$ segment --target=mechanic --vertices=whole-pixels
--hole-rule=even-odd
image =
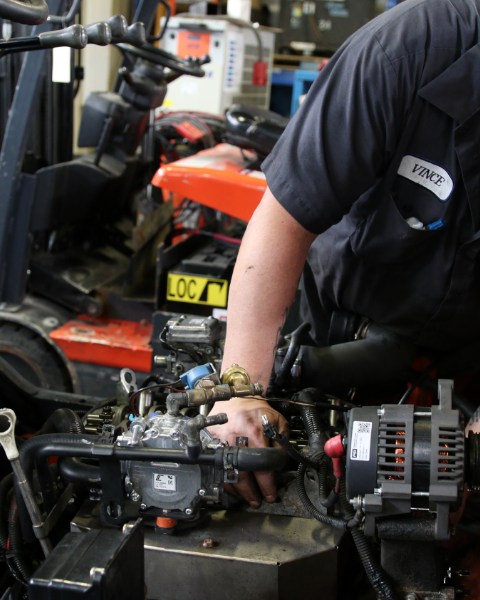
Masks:
[[[441,351],[458,347],[480,335],[480,285],[476,276],[480,243],[480,0],[407,0],[364,25],[338,50],[318,76],[306,98],[263,166],[269,186],[247,229],[236,265],[229,296],[227,333],[223,369],[235,363],[247,369],[252,379],[266,386],[271,372],[278,336],[296,292],[298,281],[303,271],[301,300],[314,344],[326,345],[330,316],[335,311],[354,313],[414,339],[420,346]],[[214,407],[213,412],[228,412],[229,423],[215,428],[215,435],[235,445],[236,435],[248,436],[250,446],[266,446],[260,421],[263,413],[283,432],[288,428],[285,420],[262,399],[238,399]],[[263,499],[276,501],[275,482],[271,473],[258,473],[239,482],[237,491],[254,507]]]

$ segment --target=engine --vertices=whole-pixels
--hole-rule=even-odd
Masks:
[[[379,390],[352,388],[353,381],[369,384],[366,370],[374,365],[373,382],[377,373],[388,373],[380,386],[382,395],[389,381],[402,381],[413,354],[409,345],[374,327],[361,338],[320,349],[303,348],[296,333],[281,343],[267,400],[290,421],[290,437],[282,436],[264,416],[264,433],[271,443],[269,448],[249,448],[241,438],[231,447],[210,435],[209,426],[226,422],[226,414],[208,415],[211,404],[263,392],[240,367],[233,367],[220,379],[217,368],[222,346],[221,324],[213,319],[174,317],[158,335],[154,372],[138,386],[134,371],[122,370],[118,396],[93,402],[81,411],[79,398],[65,394],[60,408],[57,403],[40,431],[16,447],[17,416],[10,406],[0,411],[0,438],[16,480],[12,489],[9,475],[0,487],[0,500],[13,502],[7,520],[13,546],[5,563],[32,599],[48,597],[75,598],[79,590],[90,586],[94,598],[131,598],[146,593],[147,599],[168,598],[224,599],[224,589],[213,583],[221,579],[233,583],[229,595],[233,600],[250,597],[308,600],[317,598],[319,588],[327,598],[362,598],[369,590],[380,598],[448,599],[457,597],[456,562],[447,548],[456,540],[456,526],[467,512],[466,531],[475,530],[476,517],[465,509],[478,488],[479,436],[471,433],[465,440],[464,401],[459,401],[451,379],[439,379],[430,406],[407,402],[411,389],[396,402],[375,403]],[[279,502],[251,509],[230,493],[229,484],[236,482],[240,471],[275,471],[278,480]],[[25,559],[25,548],[33,548],[32,560]],[[138,577],[125,577],[133,565]],[[353,577],[344,577],[346,563]],[[20,423],[26,418],[20,409]]]

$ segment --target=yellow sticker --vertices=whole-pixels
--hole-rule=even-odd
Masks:
[[[220,307],[226,307],[227,303],[228,287],[228,280],[188,275],[186,274],[168,273],[166,301],[170,301],[183,302]]]

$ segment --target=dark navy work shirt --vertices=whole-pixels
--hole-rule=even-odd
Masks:
[[[306,301],[313,324],[335,310],[354,312],[409,336],[428,347],[446,349],[480,335],[480,279],[478,255],[480,251],[480,0],[407,0],[364,26],[339,49],[316,79],[305,100],[263,166],[270,189],[281,204],[306,229],[319,234],[311,248],[304,279]]]

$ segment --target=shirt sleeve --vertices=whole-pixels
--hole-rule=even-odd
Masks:
[[[366,27],[344,44],[320,73],[310,89],[304,102],[292,119],[271,153],[262,165],[271,191],[284,208],[304,227],[311,232],[320,233],[341,219],[358,197],[378,181],[394,153],[407,106],[411,101],[399,81],[397,66],[389,57],[373,33]]]

